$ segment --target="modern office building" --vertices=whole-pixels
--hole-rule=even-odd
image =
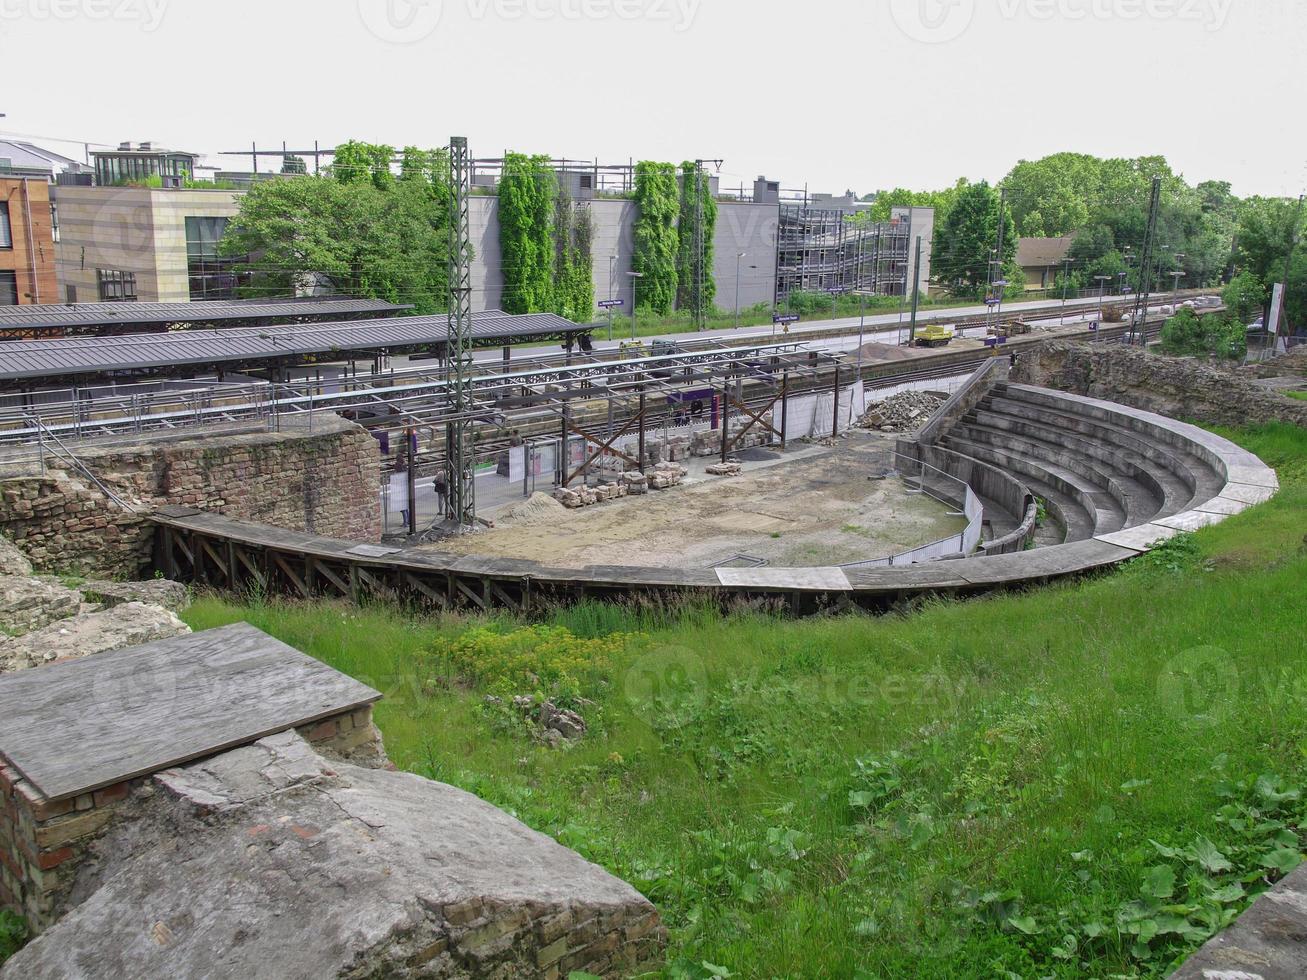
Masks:
[[[220,257],[217,248],[229,220],[238,213],[241,193],[229,190],[65,186],[54,189],[59,219],[58,270],[65,302],[125,301],[177,302],[191,300],[235,298],[238,283],[234,260]]]

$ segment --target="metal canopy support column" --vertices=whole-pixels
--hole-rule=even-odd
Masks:
[[[451,207],[449,234],[449,256],[448,381],[454,418],[451,423],[452,439],[447,449],[448,514],[459,531],[476,526],[474,450],[471,443],[472,425],[471,359],[473,347],[470,276],[471,254],[469,206],[470,186],[470,163],[466,137],[452,137],[450,143]]]
[[[787,427],[789,380],[789,372],[785,371],[782,375],[781,407],[780,447],[782,452],[786,451],[787,447],[786,443],[787,439]]]

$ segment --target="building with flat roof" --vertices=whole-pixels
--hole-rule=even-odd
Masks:
[[[133,147],[130,142],[124,142],[115,150],[92,152],[97,185],[108,187],[130,182],[143,182],[157,177],[164,186],[181,186],[186,181],[194,178],[198,155],[190,152],[167,149],[150,142],[142,142]]]
[[[0,177],[0,306],[29,305],[56,301],[58,294],[56,266],[56,236],[48,181],[39,177]]]
[[[229,190],[59,186],[54,193],[59,216],[58,273],[66,302],[152,301],[165,302],[235,298],[240,281],[234,269],[235,260],[218,256],[218,246],[229,220],[238,213],[241,192]]]

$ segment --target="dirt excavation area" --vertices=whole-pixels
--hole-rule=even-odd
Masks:
[[[446,538],[430,547],[439,551],[527,559],[567,567],[604,564],[689,568],[705,567],[741,556],[763,560],[770,566],[814,567],[843,564],[888,556],[961,532],[966,521],[945,504],[923,494],[907,492],[912,488],[896,475],[877,480],[869,476],[884,466],[883,454],[843,447],[819,450],[801,458],[750,463],[738,477],[706,477],[697,466],[681,486],[570,511],[541,494],[498,515],[495,528],[459,538]],[[731,564],[755,564],[744,558]]]

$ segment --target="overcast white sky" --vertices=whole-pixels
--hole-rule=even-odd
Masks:
[[[940,187],[960,177],[999,179],[1018,161],[1068,149],[1112,157],[1164,153],[1189,180],[1228,179],[1239,194],[1297,195],[1307,189],[1307,128],[1303,123],[1307,4],[1295,0],[410,0],[0,0],[0,131],[107,143],[149,139],[211,155],[209,161],[238,170],[247,163],[211,154],[250,145],[333,143],[347,139],[440,145],[452,134],[467,134],[474,155],[495,156],[506,148],[611,161],[724,157],[723,184],[749,183],[758,174],[816,190]]]

